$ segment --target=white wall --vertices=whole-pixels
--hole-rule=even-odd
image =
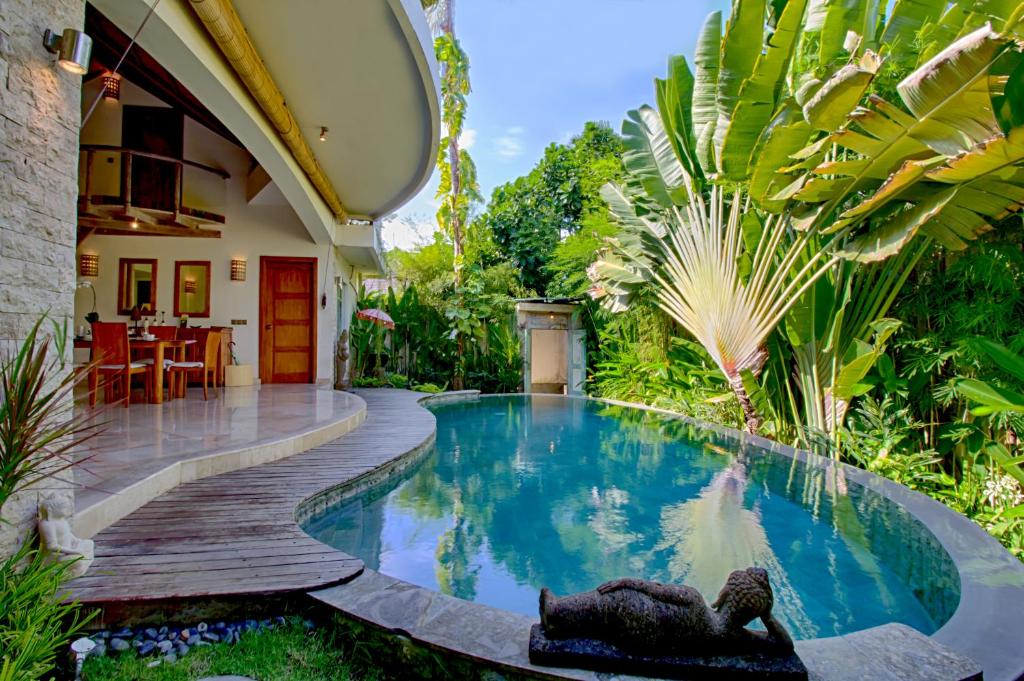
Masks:
[[[91,236],[79,246],[78,252],[99,254],[99,277],[92,278],[97,294],[97,311],[102,321],[128,320],[117,314],[117,283],[119,258],[158,258],[157,311],[165,311],[168,324],[178,322],[172,317],[175,260],[209,260],[211,264],[211,318],[191,320],[192,325],[234,326],[235,353],[240,362],[254,364],[258,372],[259,256],[317,257],[318,380],[330,380],[333,376],[334,345],[338,328],[336,297],[336,277],[349,278],[352,268],[334,255],[332,247],[316,245],[290,206],[282,202],[266,201],[251,205],[246,202],[246,184],[251,162],[251,155],[186,116],[184,135],[184,158],[228,171],[230,179],[191,169],[185,175],[184,205],[224,214],[227,223],[208,227],[222,231],[221,239],[138,236]],[[82,144],[120,145],[122,104],[160,106],[164,104],[127,81],[122,81],[120,103],[101,101],[81,136]],[[119,164],[98,163],[93,170],[104,169],[106,177],[93,177],[94,193],[118,194]],[[91,291],[80,288],[75,297],[75,327],[85,324],[84,315],[92,309]],[[247,278],[245,282],[230,281],[230,262],[233,257],[247,259]],[[99,81],[86,85],[83,97],[84,106],[90,105]],[[324,309],[319,306],[320,295],[326,292],[329,301]],[[245,325],[233,325],[231,320],[245,320]]]

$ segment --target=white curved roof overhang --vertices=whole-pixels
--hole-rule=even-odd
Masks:
[[[411,198],[429,180],[438,150],[440,131],[439,85],[431,35],[418,0],[361,0],[357,2],[310,0],[289,3],[260,0],[233,0],[236,11],[314,153],[352,218],[378,218],[389,214]],[[333,215],[191,9],[188,0],[161,0],[137,41],[204,104],[239,140],[264,168],[319,244],[335,242]],[[151,0],[90,0],[95,7],[128,35],[134,35],[150,6]],[[321,126],[330,129],[325,143],[318,140]]]

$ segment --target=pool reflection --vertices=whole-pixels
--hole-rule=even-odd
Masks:
[[[362,558],[371,569],[455,596],[534,616],[541,585],[563,594],[587,589],[620,576],[635,576],[695,586],[711,602],[731,570],[754,565],[768,569],[775,592],[777,616],[796,638],[836,635],[891,621],[901,621],[929,634],[950,615],[958,599],[956,571],[933,539],[911,516],[881,497],[846,483],[839,469],[812,469],[763,450],[737,451],[735,444],[686,422],[635,409],[561,398],[502,397],[437,407],[437,448],[400,482],[359,495],[308,521],[306,529],[316,538]]]

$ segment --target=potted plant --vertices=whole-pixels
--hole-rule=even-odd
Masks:
[[[229,344],[231,359],[231,363],[225,366],[224,386],[231,387],[249,386],[253,384],[253,368],[251,364],[243,364],[239,363],[235,351],[235,344],[233,341]]]

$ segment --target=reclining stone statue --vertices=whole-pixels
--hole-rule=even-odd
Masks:
[[[623,650],[649,654],[702,654],[714,652],[733,654],[749,652],[788,652],[793,650],[793,641],[783,627],[772,617],[773,595],[766,570],[754,567],[731,572],[715,603],[709,606],[695,588],[630,578],[616,580],[600,585],[597,590],[558,598],[547,589],[541,591],[540,614],[544,634],[551,639],[580,638],[598,639],[610,643]],[[767,630],[758,632],[744,627],[755,618],[760,618]]]
[[[73,512],[72,500],[68,495],[55,494],[41,499],[39,506],[38,529],[42,551],[52,560],[62,562],[77,560],[68,570],[67,575],[72,578],[81,576],[87,571],[94,558],[94,541],[87,539],[82,539],[74,536],[70,522]]]
[[[532,627],[530,639],[530,660],[535,664],[593,669],[599,671],[692,679],[768,679],[776,681],[807,680],[807,670],[795,652],[792,638],[772,615],[774,599],[766,570],[753,567],[731,573],[714,603],[709,606],[696,588],[631,578],[620,579],[602,584],[596,590],[557,598],[548,588],[540,591],[540,623]],[[758,617],[764,625],[765,631],[748,630],[745,626]]]

